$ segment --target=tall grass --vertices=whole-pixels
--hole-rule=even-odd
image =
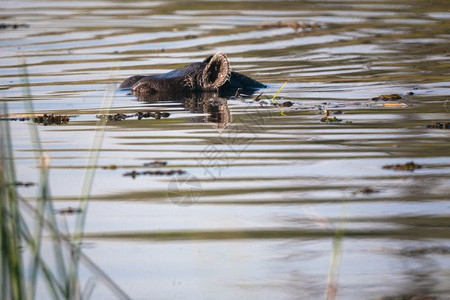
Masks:
[[[340,270],[340,266],[343,252],[342,247],[344,236],[345,225],[347,213],[347,206],[346,202],[342,202],[341,215],[340,219],[334,229],[335,231],[335,235],[333,241],[331,256],[327,285],[325,299],[328,300],[335,300],[338,296],[338,288],[339,286],[338,281]]]
[[[68,282],[71,295],[78,295],[79,293],[77,278],[78,278],[78,267],[85,224],[88,206],[88,202],[92,188],[95,176],[95,172],[103,139],[106,122],[106,118],[100,118],[97,124],[90,150],[90,154],[87,162],[86,171],[83,182],[79,203],[82,213],[78,215],[76,222],[75,231],[73,237],[73,247],[72,256],[69,273],[69,282]],[[111,87],[105,91],[102,103],[101,114],[108,114],[114,98],[114,91],[113,87]]]
[[[83,209],[77,221],[77,226],[73,238],[62,234],[59,229],[50,193],[49,178],[49,158],[42,149],[37,125],[30,122],[30,134],[40,171],[39,180],[39,191],[34,204],[21,197],[17,192],[15,184],[16,180],[10,124],[6,121],[0,121],[0,131],[1,135],[0,146],[0,193],[1,197],[0,214],[0,240],[1,258],[0,262],[1,276],[1,299],[18,299],[33,300],[37,298],[42,299],[89,299],[93,293],[96,281],[101,281],[118,299],[130,299],[127,295],[92,261],[81,252],[81,245],[90,190],[94,179],[93,167],[96,163],[101,145],[104,124],[98,124],[98,128],[93,144],[93,148],[89,162],[92,168],[88,168],[80,203]],[[23,95],[27,106],[28,113],[34,113],[26,65],[24,59],[22,76],[24,89]],[[92,273],[93,277],[83,285],[80,276],[79,269],[81,265]],[[42,252],[43,243],[52,243],[52,254]],[[7,103],[3,103],[0,107],[0,114],[8,115]],[[110,100],[104,102],[109,104],[112,100],[112,95]]]
[[[2,201],[0,208],[0,217],[1,229],[0,234],[1,264],[2,280],[1,284],[2,292],[2,299],[24,299],[24,288],[22,279],[23,277],[23,269],[20,250],[20,223],[16,190],[13,184],[15,181],[15,174],[9,126],[8,122],[1,122],[1,147],[0,145],[1,156],[0,169],[1,167],[0,186],[0,190]],[[1,105],[2,111],[7,112],[6,104]]]
[[[39,133],[36,124],[30,121],[29,126],[32,143],[36,154],[35,159],[39,162],[40,168],[39,186],[40,188],[36,206],[35,219],[36,220],[34,234],[32,240],[36,243],[32,248],[33,253],[32,257],[30,277],[30,286],[28,290],[28,299],[35,299],[37,277],[38,273],[42,238],[44,221],[44,216],[47,215],[50,220],[49,232],[53,240],[53,247],[56,263],[57,278],[66,278],[66,273],[63,254],[61,246],[61,240],[55,216],[52,212],[54,211],[53,204],[50,197],[50,189],[48,180],[49,176],[49,158],[43,150],[41,144]],[[22,58],[22,68],[23,94],[28,114],[34,114],[34,110],[25,58]],[[63,284],[59,283],[61,292],[65,295],[70,296],[67,289]],[[53,295],[55,295],[55,287],[50,280],[48,284]]]

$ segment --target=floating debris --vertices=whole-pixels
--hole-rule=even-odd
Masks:
[[[405,107],[408,106],[404,103],[383,103],[383,106],[386,107]]]
[[[361,189],[356,192],[353,193],[355,194],[359,194],[357,193],[364,195],[368,195],[376,193],[380,192],[379,191],[374,189],[370,187],[365,187]]]
[[[166,118],[170,116],[170,113],[162,112],[157,112],[146,111],[142,112],[138,112],[134,114],[126,114],[122,113],[110,114],[100,114],[96,116],[99,119],[104,119],[107,121],[122,121],[131,118],[137,117],[138,120],[142,120],[144,118],[152,118],[157,119]]]
[[[51,125],[59,125],[68,124],[69,120],[70,120],[70,116],[66,115],[45,114],[41,116],[36,116],[32,118],[33,122],[37,123],[38,124],[43,124],[44,126]]]
[[[107,121],[121,121],[134,116],[135,115],[128,115],[120,113],[115,113],[117,114],[100,114],[96,115],[96,118],[99,119],[103,119]]]
[[[147,111],[149,112],[140,112],[136,113],[138,120],[140,120],[144,118],[152,118],[157,119],[166,118],[170,116],[170,113],[162,112],[153,112]]]
[[[184,39],[188,40],[186,39],[193,39],[198,38],[198,35],[192,34],[187,34],[189,35],[185,35],[184,38]]]
[[[0,120],[3,121],[28,121],[32,119],[29,117],[1,117]]]
[[[389,94],[385,95],[381,95],[377,97],[372,98],[371,100],[374,101],[396,101],[402,99],[401,95],[397,94]]]
[[[412,161],[411,161],[404,164],[386,165],[385,165],[381,168],[386,169],[391,169],[395,171],[410,171],[412,172],[417,169],[420,169],[424,166],[416,164]]]
[[[1,118],[0,120],[15,121],[27,121],[31,120],[35,123],[40,124],[46,125],[44,126],[51,125],[60,125],[67,124],[70,120],[70,118],[74,118],[74,116],[62,115],[46,114],[41,115],[27,116],[11,117]]]
[[[330,123],[338,123],[342,122],[342,120],[335,117],[330,117],[331,111],[329,110],[325,110],[324,112],[324,116],[325,117],[321,118],[321,122]]]
[[[74,208],[75,207],[67,207],[62,209],[56,210],[56,213],[61,214],[78,214],[82,212],[82,209],[78,207]]]
[[[260,26],[264,29],[279,28],[291,28],[295,31],[302,30],[314,30],[319,28],[321,27],[317,24],[306,23],[303,21],[298,22],[294,21],[278,21],[278,22],[263,24]]]
[[[256,102],[260,101],[260,97],[264,94],[262,93],[261,93],[255,97],[254,101]]]
[[[447,255],[450,254],[450,247],[442,246],[431,246],[431,247],[411,248],[406,248],[399,251],[398,252],[399,255],[410,256],[419,256],[431,254],[443,254]]]
[[[336,116],[329,118],[331,117],[326,116],[321,119],[321,122],[332,123],[338,123],[342,122],[342,119],[339,119],[335,117]]]
[[[68,124],[71,118],[75,118],[77,116],[61,115],[47,114],[39,115],[25,114],[27,115],[22,115],[6,117],[1,117],[0,120],[5,121],[33,121],[34,123],[41,124],[46,125],[44,126],[51,125],[59,125]]]
[[[105,169],[114,170],[118,168],[119,167],[115,164],[110,164],[108,165],[103,167],[103,169]]]
[[[450,122],[443,123],[439,122],[431,124],[427,125],[424,125],[424,128],[439,129],[450,129]]]
[[[31,187],[36,185],[36,183],[30,182],[25,182],[17,181],[13,183],[8,184],[11,185],[18,187]]]
[[[234,98],[238,99],[239,98],[241,97],[241,91],[242,89],[241,88],[237,88],[236,92],[235,93]]]
[[[16,23],[0,23],[0,30],[11,29],[28,28],[31,26],[28,24],[20,23],[22,24]]]
[[[290,101],[286,101],[282,103],[282,106],[285,107],[290,107],[294,104]]]
[[[133,179],[137,177],[138,176],[146,175],[155,176],[167,176],[178,175],[182,175],[186,173],[186,171],[182,170],[175,170],[163,171],[159,170],[155,171],[145,171],[139,172],[134,170],[130,172],[128,172],[123,174],[123,176],[129,176],[133,178]]]
[[[162,167],[167,165],[167,161],[153,161],[151,162],[147,162],[142,165],[145,167]],[[119,168],[119,166],[115,164],[109,164],[107,165],[102,167],[102,169],[113,170],[115,170]]]
[[[152,162],[144,163],[143,166],[150,167],[158,167],[165,166],[167,165],[167,161],[154,161]]]

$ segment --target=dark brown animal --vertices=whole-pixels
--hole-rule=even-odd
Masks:
[[[163,94],[180,94],[192,92],[218,92],[223,96],[230,95],[234,95],[239,88],[241,93],[250,94],[261,88],[265,88],[265,85],[251,78],[239,73],[232,71],[227,56],[223,53],[219,52],[208,57],[204,61],[188,65],[181,69],[174,70],[164,74],[145,76],[139,75],[133,76],[127,79],[121,84],[119,88],[126,89],[131,89],[134,94],[141,97]]]

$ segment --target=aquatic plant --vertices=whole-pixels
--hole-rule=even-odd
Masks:
[[[410,171],[412,172],[417,169],[420,169],[424,166],[415,163],[412,161],[411,161],[404,164],[391,164],[383,165],[382,169],[391,169],[395,171]]]
[[[94,262],[83,254],[80,247],[90,190],[94,177],[93,171],[88,168],[81,200],[82,207],[79,211],[75,235],[71,238],[59,230],[52,199],[50,195],[49,176],[49,170],[50,158],[42,149],[38,131],[35,123],[30,119],[30,133],[40,170],[39,193],[34,204],[21,197],[17,191],[15,168],[9,122],[0,122],[0,193],[2,201],[0,207],[1,290],[0,295],[1,299],[19,299],[34,300],[37,296],[52,299],[89,299],[93,293],[95,281],[101,281],[118,299],[130,299]],[[29,113],[34,113],[25,61],[24,60],[22,77],[24,88],[24,97]],[[99,121],[99,130],[94,139],[90,163],[96,162],[101,143],[101,139],[104,122]],[[81,265],[89,270],[94,275],[83,284],[79,275],[79,269]],[[0,107],[0,114],[8,115],[7,103],[3,103]],[[41,251],[48,243],[53,251]]]

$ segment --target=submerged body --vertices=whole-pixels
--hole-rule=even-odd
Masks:
[[[232,71],[227,56],[223,53],[219,52],[207,58],[202,62],[190,64],[181,69],[171,71],[164,74],[145,76],[139,75],[133,76],[125,80],[120,86],[120,88],[132,90],[133,94],[140,96],[148,96],[160,94],[178,94],[192,92],[218,92],[223,95],[233,95],[239,88],[242,92],[250,94],[261,88],[265,88],[265,85],[251,78],[239,73]]]

